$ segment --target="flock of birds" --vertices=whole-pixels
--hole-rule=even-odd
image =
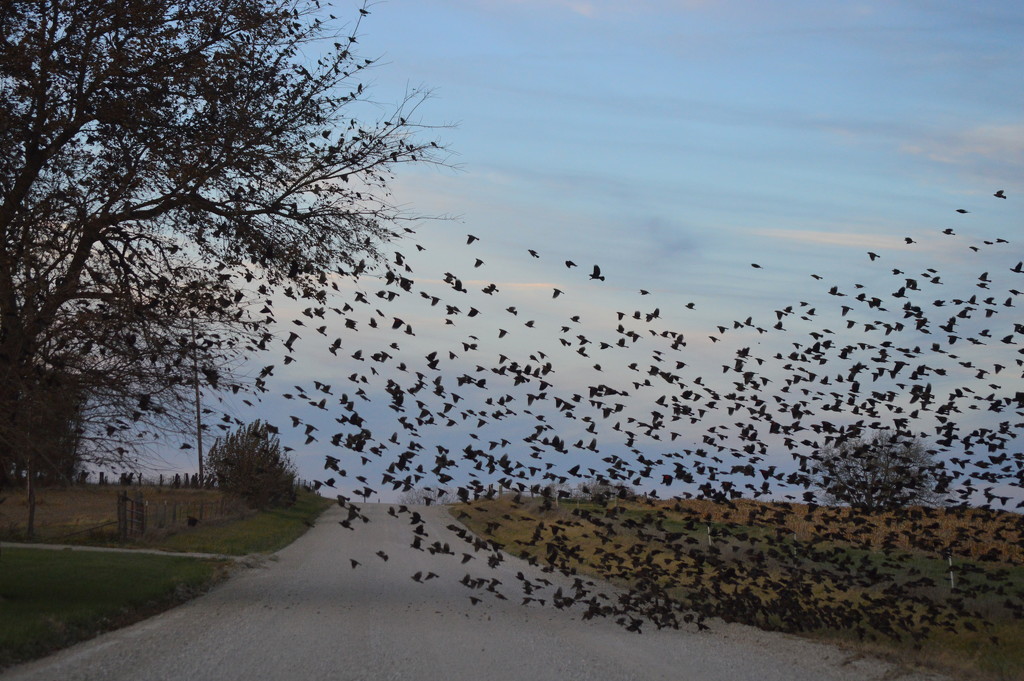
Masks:
[[[866,264],[873,269],[865,283],[837,284],[811,274],[821,298],[781,306],[760,320],[752,316],[717,325],[709,333],[669,328],[668,317],[696,309],[695,302],[657,304],[658,291],[638,290],[637,306],[605,319],[573,294],[583,287],[611,286],[602,267],[557,259],[568,280],[537,297],[502,301],[504,284],[484,280],[486,238],[466,236],[471,278],[450,272],[433,279],[416,277],[409,257],[395,250],[379,270],[362,268],[324,283],[329,298],[293,296],[302,311],[283,341],[286,366],[304,352],[316,380],[284,389],[283,398],[298,406],[289,423],[306,447],[333,447],[316,488],[335,488],[350,528],[364,519],[359,501],[426,488],[428,500],[473,502],[503,493],[521,503],[507,521],[535,521],[545,569],[571,571],[578,550],[557,529],[559,522],[584,527],[602,542],[602,574],[632,580],[630,592],[613,596],[581,578],[554,605],[583,604],[587,615],[611,615],[636,631],[644,621],[670,627],[712,616],[753,619],[770,614],[795,629],[829,625],[899,633],[911,616],[929,627],[957,627],[957,608],[915,595],[919,583],[888,585],[884,596],[845,606],[807,608],[802,593],[826,582],[836,593],[886,584],[887,565],[848,565],[815,544],[797,561],[785,539],[731,562],[664,527],[665,512],[693,497],[733,506],[738,499],[770,499],[776,503],[753,507],[748,525],[777,523],[773,513],[812,513],[822,538],[829,534],[828,515],[813,514],[820,500],[812,476],[816,451],[880,431],[925,441],[939,464],[935,477],[955,512],[971,505],[997,509],[1024,507],[1024,454],[1014,445],[1024,423],[1024,325],[1017,321],[1024,263],[976,273],[962,291],[938,268],[889,267],[886,256],[869,251]],[[625,521],[613,503],[604,514],[583,512],[547,525],[527,499],[538,496],[547,509],[571,495],[574,484],[604,489],[618,496],[638,494],[650,503],[650,513],[627,528],[647,541],[647,549],[626,556],[618,539]],[[951,227],[936,235],[996,263],[1013,247],[1009,240],[963,240]],[[948,509],[917,509],[913,542],[930,550],[957,550],[937,542],[931,529]],[[421,517],[404,505],[394,513],[409,516],[414,548],[458,556],[460,551],[427,537]],[[460,529],[466,545],[462,563],[482,554],[490,565],[501,560],[493,544]],[[267,394],[278,387],[273,364],[255,378],[257,391]],[[670,598],[666,585],[684,579],[692,588],[685,602]],[[466,575],[466,587],[499,593],[498,583]],[[342,319],[343,335],[330,340],[331,314]],[[538,585],[523,577],[524,602],[530,602]],[[326,340],[323,351],[301,346],[319,335]],[[530,262],[545,260],[541,250],[523,249]],[[907,249],[922,239],[905,238]]]

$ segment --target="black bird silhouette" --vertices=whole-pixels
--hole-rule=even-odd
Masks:
[[[961,605],[929,601],[924,576],[902,573],[900,550],[935,556],[952,541],[939,529],[960,517],[959,549],[991,516],[972,516],[967,500],[994,506],[1015,503],[1004,491],[1020,471],[1008,449],[1024,429],[1024,396],[1010,379],[1022,364],[1013,358],[1024,332],[1014,313],[1021,291],[1010,287],[1024,264],[997,261],[999,238],[968,246],[992,264],[969,274],[930,267],[925,258],[935,234],[903,239],[919,249],[893,249],[881,271],[876,252],[859,263],[862,284],[833,282],[818,274],[799,298],[726,321],[680,314],[695,303],[621,312],[609,326],[589,313],[585,322],[558,287],[536,316],[513,293],[447,273],[439,286],[433,273],[413,272],[404,255],[364,270],[364,281],[380,281],[380,289],[355,292],[343,309],[315,299],[299,321],[321,317],[317,310],[333,309],[349,330],[375,328],[375,339],[351,332],[327,347],[344,371],[319,373],[286,393],[292,403],[335,412],[331,443],[342,451],[328,462],[336,476],[363,486],[339,496],[348,528],[365,520],[352,500],[372,499],[375,476],[396,495],[430,489],[422,503],[461,502],[453,513],[470,524],[483,513],[477,535],[458,524],[442,539],[411,508],[393,511],[393,519],[420,519],[408,529],[414,550],[487,569],[504,559],[490,542],[505,528],[531,527],[516,545],[537,566],[570,574],[580,564],[580,536],[597,546],[589,570],[625,585],[625,598],[610,597],[599,583],[541,590],[537,577],[518,577],[527,604],[580,608],[594,616],[609,615],[626,627],[697,625],[712,615],[773,625],[788,630],[842,628],[866,635],[903,634],[912,621],[951,627]],[[937,481],[955,505],[869,512],[855,504],[827,505],[818,471],[824,452],[881,432],[922,439],[935,454]],[[1006,558],[1020,532],[1007,524],[1004,538],[965,558],[982,572],[958,581],[959,588],[983,590],[985,563]],[[414,350],[397,343],[420,312],[434,317],[440,308],[446,323]],[[530,346],[513,343],[487,312],[516,314],[523,308]],[[293,420],[294,436],[319,437],[326,423],[303,414]],[[475,591],[508,591],[488,577],[467,575],[464,586]],[[681,602],[660,585],[678,584],[685,574],[689,592]],[[348,457],[366,468],[351,476],[341,466]],[[872,595],[850,606],[843,592]],[[693,345],[716,361],[693,361]],[[419,583],[433,578],[425,568],[412,576]],[[521,263],[537,250],[516,248]],[[606,280],[596,265],[590,279]],[[258,380],[273,378],[273,364]]]

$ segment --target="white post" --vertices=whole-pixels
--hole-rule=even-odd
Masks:
[[[955,578],[953,569],[952,558],[952,550],[950,550],[947,555],[949,567],[949,579],[950,583],[951,591],[955,590]]]

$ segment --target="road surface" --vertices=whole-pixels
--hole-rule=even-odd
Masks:
[[[442,508],[417,508],[429,536],[420,540],[422,549],[447,542],[455,556],[411,548],[415,526],[408,515],[390,517],[387,504],[362,507],[371,523],[354,522],[354,531],[339,526],[344,512],[335,506],[306,535],[259,566],[244,570],[202,597],[150,619],[75,646],[50,657],[7,670],[2,681],[46,680],[149,681],[188,679],[192,681],[320,680],[345,681],[430,681],[579,680],[594,681],[657,680],[742,681],[917,680],[936,677],[906,674],[886,663],[828,646],[736,625],[714,624],[711,632],[655,630],[652,626],[637,635],[606,619],[580,620],[580,610],[559,610],[551,606],[552,588],[572,584],[566,579],[533,594],[547,603],[522,606],[523,591],[518,572],[535,584],[551,577],[511,557],[495,568],[487,566],[487,552],[476,552],[446,526],[454,522]],[[493,578],[502,582],[494,588],[509,600],[499,600],[488,588]],[[484,582],[460,584],[467,574]]]

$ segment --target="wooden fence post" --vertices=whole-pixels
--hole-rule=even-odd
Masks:
[[[123,491],[118,493],[117,500],[117,511],[118,533],[121,541],[127,540],[128,529],[127,522],[128,518],[127,513],[127,494]]]
[[[133,505],[133,529],[135,534],[140,535],[145,534],[146,524],[146,509],[144,499],[141,492],[137,492]]]

